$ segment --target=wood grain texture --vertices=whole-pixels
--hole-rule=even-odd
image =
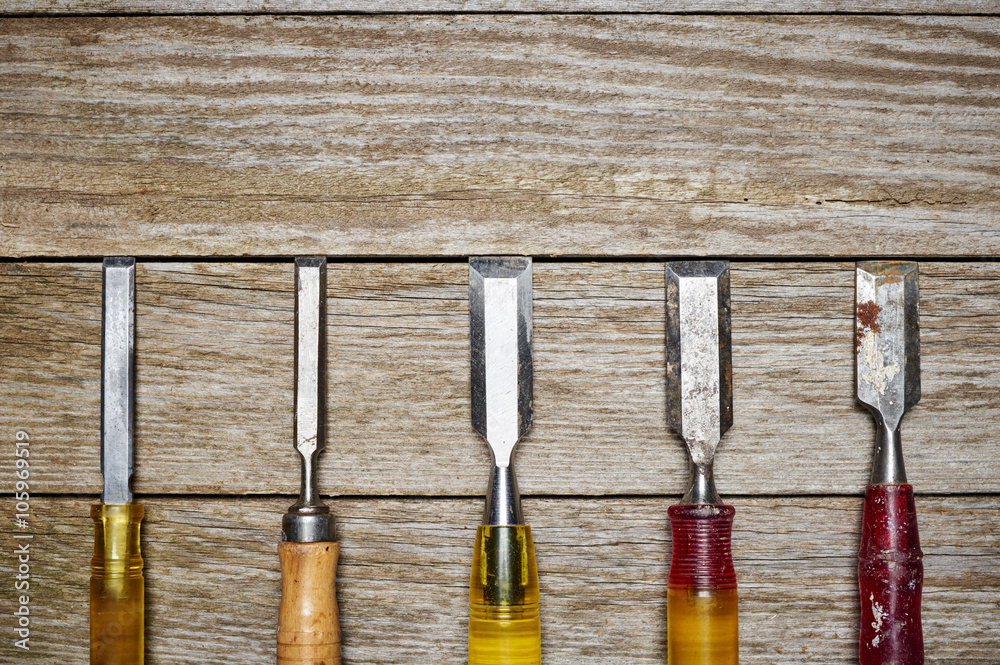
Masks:
[[[1000,249],[1000,195],[997,190],[1000,111],[1000,19],[977,17],[793,16],[398,16],[7,19],[0,25],[0,253],[9,256],[96,256],[112,253],[172,256],[227,256],[323,253],[335,256],[463,256],[486,253],[582,256],[720,255],[733,257],[894,255],[937,256],[996,255]]]
[[[143,530],[147,580],[147,665],[206,663],[273,664],[280,583],[276,547],[287,501],[270,499],[148,498]],[[666,586],[670,549],[666,510],[672,499],[528,499],[523,507],[535,539],[541,589],[543,662],[553,665],[661,665],[665,662]],[[344,664],[428,662],[458,665],[465,662],[468,582],[474,536],[483,503],[477,500],[340,499],[331,503],[338,521],[342,556],[337,581],[343,631]],[[861,500],[848,497],[735,500],[734,557],[740,587],[741,663],[791,665],[810,662],[845,665],[856,662],[857,608],[856,563]],[[994,665],[1000,641],[997,527],[1000,502],[996,497],[917,497],[917,505],[926,565],[923,614],[928,663]],[[86,500],[35,499],[32,605],[35,621],[31,653],[14,652],[11,640],[0,641],[0,661],[73,665],[87,662],[86,588],[91,534]],[[4,606],[11,607],[12,585],[0,586]]]
[[[341,633],[335,589],[336,573],[339,554],[339,544],[335,542],[281,542],[278,546],[282,585],[277,634],[277,665],[341,665]]]
[[[276,14],[405,13],[436,12],[475,13],[499,12],[508,13],[560,12],[575,13],[683,13],[694,12],[717,13],[800,13],[945,14],[1000,14],[1000,5],[994,0],[947,0],[939,2],[924,0],[883,0],[860,3],[846,0],[777,0],[771,3],[760,0],[630,0],[626,2],[606,0],[411,0],[402,3],[385,0],[285,0],[279,4],[250,0],[8,0],[0,10],[0,15],[73,14],[148,14],[171,15],[200,14]]]
[[[137,381],[135,489],[138,493],[291,494],[298,489],[299,467],[292,445],[293,267],[288,263],[138,263],[136,281]],[[470,426],[469,404],[467,264],[456,263],[330,264],[328,278],[328,447],[320,462],[320,491],[340,495],[480,496],[486,489],[488,450]],[[528,494],[575,495],[635,493],[683,494],[688,464],[680,440],[666,428],[663,263],[535,263],[534,281],[535,422],[516,455],[521,490]],[[872,420],[853,400],[853,263],[733,263],[732,273],[735,424],[723,440],[715,465],[722,496],[786,493],[860,494],[867,480],[874,434]],[[100,264],[0,264],[0,388],[5,406],[0,412],[0,433],[24,428],[32,434],[32,477],[36,491],[90,493],[99,492]],[[1000,449],[995,444],[1000,407],[1000,268],[996,263],[920,263],[923,398],[902,423],[908,477],[919,493],[1000,492]],[[12,457],[0,458],[0,474],[12,474]]]

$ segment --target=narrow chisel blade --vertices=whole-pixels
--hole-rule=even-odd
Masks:
[[[321,256],[295,258],[295,272],[296,292],[295,298],[294,421],[294,445],[301,458],[302,469],[299,499],[283,517],[282,528],[285,541],[298,543],[331,542],[335,540],[334,522],[328,506],[321,502],[317,483],[318,457],[325,447],[326,331],[326,258]]]
[[[326,359],[325,348],[326,257],[302,257],[295,260],[296,287],[295,312],[295,417],[294,421],[296,449],[306,458],[312,458],[325,448],[324,426],[325,422],[324,404]]]
[[[134,285],[135,259],[131,257],[107,257],[103,264],[102,349],[101,410],[101,468],[104,480],[102,503],[116,505],[129,503],[132,499],[130,484],[133,468],[134,351]]]

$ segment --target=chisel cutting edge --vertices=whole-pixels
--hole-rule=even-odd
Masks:
[[[326,369],[325,336],[326,259],[322,257],[296,258],[294,445],[301,458],[301,491],[299,499],[282,518],[283,541],[278,548],[282,574],[282,590],[277,637],[277,665],[339,665],[341,658],[339,617],[335,592],[335,581],[340,546],[335,540],[334,521],[328,507],[320,501],[316,479],[318,457],[325,447],[325,377]]]
[[[478,526],[470,584],[469,665],[538,665],[540,661],[540,629],[538,579],[530,527],[524,524],[513,464],[513,453],[516,443],[531,428],[533,412],[532,323],[532,296],[531,259],[522,257],[470,258],[470,333],[472,426],[488,442],[493,460],[482,526]]]
[[[900,434],[901,419],[920,399],[920,350],[918,308],[918,271],[916,262],[858,262],[856,269],[856,397],[872,413],[876,424],[876,441],[870,482],[866,489],[858,570],[861,608],[859,659],[860,665],[921,665],[924,661],[920,610],[923,570],[912,485],[908,485],[903,462]]]
[[[731,529],[735,510],[723,504],[716,490],[713,469],[714,454],[722,436],[732,425],[732,382],[729,265],[726,261],[687,261],[666,264],[667,366],[668,421],[685,442],[691,461],[691,484],[680,505],[669,508],[673,551],[668,583],[668,665],[736,665],[738,661],[738,605],[735,573],[731,553]]]
[[[140,524],[144,514],[143,506],[132,503],[131,482],[133,467],[134,352],[134,287],[135,259],[130,257],[107,257],[103,264],[101,403],[101,469],[104,481],[101,503],[91,507],[91,515],[95,524],[95,545],[91,568],[90,591],[90,665],[142,665],[144,657],[144,593],[143,562],[140,550]]]

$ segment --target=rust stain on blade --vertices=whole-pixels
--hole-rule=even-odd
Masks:
[[[859,352],[864,338],[867,332],[877,333],[881,331],[878,321],[878,317],[881,310],[879,306],[873,301],[868,301],[857,305],[856,314],[856,352]]]

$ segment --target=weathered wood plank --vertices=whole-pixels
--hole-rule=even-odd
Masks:
[[[8,256],[205,255],[463,256],[482,253],[588,256],[723,255],[727,256],[994,255],[1000,252],[1000,196],[997,189],[1000,112],[1000,18],[837,16],[404,16],[335,17],[217,17],[10,19],[0,25],[0,253]]]
[[[276,545],[287,500],[149,499],[144,529],[147,584],[147,664],[273,663],[279,583]],[[428,652],[441,664],[465,663],[468,574],[481,503],[473,500],[350,500],[334,501],[342,550],[338,579],[345,663],[425,663]],[[552,665],[632,665],[665,663],[665,591],[670,551],[664,500],[526,500],[524,506],[536,540],[542,598],[543,661]],[[735,501],[734,556],[740,585],[741,662],[780,665],[816,662],[847,665],[856,662],[856,553],[861,502],[854,498],[783,500],[764,499]],[[926,568],[923,613],[928,662],[994,665],[1000,641],[997,527],[1000,502],[996,497],[917,498]],[[0,659],[70,665],[87,662],[87,580],[93,533],[86,502],[75,499],[36,499],[32,567],[32,652],[15,651],[9,639],[0,641]],[[5,607],[12,607],[12,584],[0,589]]]
[[[384,0],[286,0],[277,5],[246,0],[9,0],[0,9],[0,15],[77,14],[135,14],[175,15],[196,14],[265,14],[408,13],[432,12],[481,13],[493,12],[514,13],[551,12],[586,13],[685,13],[692,12],[715,13],[802,13],[943,14],[1000,14],[1000,5],[994,0],[946,0],[938,3],[925,0],[880,0],[861,3],[844,0],[776,0],[772,2],[757,0],[632,0],[626,2],[603,0],[411,0],[403,3]]]
[[[137,431],[135,487],[139,493],[284,494],[298,489],[298,467],[291,445],[293,295],[291,263],[140,263],[137,272]],[[467,266],[456,263],[331,264],[329,271],[329,447],[321,463],[320,488],[334,494],[480,495],[486,482],[487,450],[471,428],[468,406]],[[681,493],[687,479],[683,447],[665,425],[663,268],[661,262],[594,263],[537,262],[535,266],[535,427],[518,448],[518,471],[522,490],[530,494]],[[720,490],[725,494],[858,493],[866,482],[873,438],[871,419],[853,401],[853,263],[737,263],[732,267],[735,425],[723,441],[716,464]],[[39,491],[93,493],[99,491],[100,264],[7,264],[0,265],[1,432],[25,428],[33,435],[32,475]],[[919,492],[1000,492],[1000,449],[994,443],[1000,415],[1000,270],[996,263],[921,263],[923,400],[903,421],[907,471]],[[10,473],[11,459],[2,459],[0,473]]]

